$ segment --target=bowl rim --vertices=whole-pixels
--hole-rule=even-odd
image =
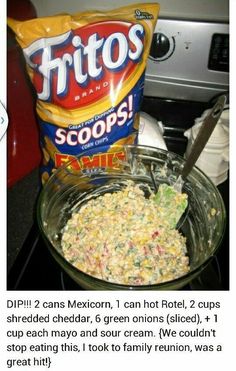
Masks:
[[[169,287],[167,286],[175,286],[179,287],[183,279],[187,283],[189,282],[201,272],[202,272],[214,257],[220,246],[224,236],[226,228],[226,211],[223,199],[218,189],[211,179],[200,169],[196,165],[192,169],[201,175],[200,176],[207,180],[211,185],[215,192],[220,203],[220,207],[223,221],[222,230],[215,247],[211,254],[198,266],[186,274],[172,280],[153,284],[141,285],[127,285],[104,280],[88,274],[77,268],[71,263],[63,257],[63,255],[52,243],[44,231],[43,221],[41,217],[41,208],[43,199],[47,188],[56,176],[73,162],[77,158],[81,157],[90,151],[84,151],[73,159],[67,162],[58,168],[56,170],[50,177],[39,193],[36,206],[36,213],[39,229],[51,254],[55,253],[63,265],[66,265],[74,274],[79,273],[81,276],[86,278],[86,282],[93,281],[94,285],[98,284],[99,286],[104,287],[104,285],[108,286],[107,289],[115,290],[121,288],[124,290],[146,290],[164,289]],[[181,156],[173,152],[155,147],[140,145],[129,145],[119,145],[116,147],[122,148],[126,147],[131,148],[136,148],[154,151],[172,155],[177,159],[184,163],[186,160]],[[98,175],[102,175],[102,172],[95,174]],[[114,173],[109,172],[109,176]]]

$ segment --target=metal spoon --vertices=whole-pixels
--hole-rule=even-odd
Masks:
[[[173,186],[176,190],[176,191],[181,192],[184,181],[185,180],[195,164],[206,145],[220,117],[225,105],[227,98],[225,95],[221,95],[212,109],[203,121],[202,125],[194,142],[190,153],[185,163],[181,173],[176,182]]]
[[[150,170],[151,178],[153,182],[156,193],[156,199],[158,204],[162,206],[172,222],[173,226],[174,226],[178,229],[182,226],[188,213],[188,202],[183,198],[177,209],[177,207],[173,208],[172,202],[175,198],[177,193],[182,193],[182,188],[185,180],[199,157],[212,133],[224,108],[226,101],[226,96],[222,95],[218,99],[216,103],[212,109],[203,121],[201,128],[194,142],[190,153],[185,163],[181,173],[178,177],[175,183],[171,186],[164,184],[160,185],[160,188],[158,188],[154,177],[152,165]]]

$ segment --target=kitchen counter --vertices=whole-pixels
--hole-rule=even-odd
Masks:
[[[7,194],[7,206],[8,210],[7,215],[7,233],[8,245],[7,260],[8,270],[12,267],[23,244],[33,224],[35,217],[35,209],[36,201],[39,191],[39,172],[37,168],[29,174],[9,188]]]

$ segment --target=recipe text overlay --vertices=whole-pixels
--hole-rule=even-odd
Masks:
[[[177,300],[156,299],[127,300],[112,298],[112,300],[77,300],[72,298],[67,300],[13,299],[6,299],[6,356],[5,365],[7,369],[45,368],[55,368],[58,354],[62,354],[66,357],[71,356],[79,358],[82,353],[90,354],[95,353],[105,354],[110,353],[140,353],[147,355],[164,353],[168,354],[177,352],[190,353],[218,353],[223,351],[222,340],[218,333],[221,320],[222,302],[214,300],[185,299]]]

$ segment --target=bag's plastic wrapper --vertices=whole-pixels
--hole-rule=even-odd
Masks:
[[[8,18],[8,25],[15,32],[17,41],[22,48],[30,78],[37,92],[37,104],[36,108],[39,121],[41,147],[43,152],[42,175],[42,183],[46,181],[54,170],[69,160],[75,167],[85,169],[103,167],[108,161],[112,163],[124,155],[115,151],[116,145],[136,143],[139,126],[139,114],[143,91],[145,70],[153,33],[159,12],[159,3],[140,3],[105,12],[101,11],[89,11],[72,15],[64,14],[34,19],[22,22]],[[73,161],[73,157],[85,151],[89,151],[89,156]],[[103,153],[98,152],[100,145],[103,149]]]

